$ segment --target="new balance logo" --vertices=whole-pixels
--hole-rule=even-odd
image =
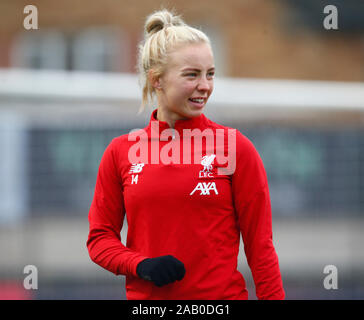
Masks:
[[[142,170],[145,164],[143,163],[134,163],[136,164],[132,164],[130,169],[129,174],[133,174],[131,184],[136,184],[138,183],[138,172],[139,174]],[[133,175],[136,173],[137,175]]]
[[[129,173],[140,173],[142,170],[145,164],[143,163],[135,163],[137,164],[132,164],[130,169]]]
[[[217,196],[218,193],[215,182],[207,182],[209,183],[203,182],[199,182],[195,188],[190,194],[191,195],[193,195],[196,191],[201,190],[200,195],[210,195],[210,191],[214,191]]]

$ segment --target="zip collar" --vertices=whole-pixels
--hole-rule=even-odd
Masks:
[[[171,128],[168,123],[164,121],[158,120],[157,115],[157,108],[152,112],[149,123],[146,129],[149,135],[153,129],[153,135],[158,134],[158,137],[165,129],[169,129],[173,130],[173,133],[172,139],[174,139],[175,134],[174,133],[177,130],[181,138],[183,134],[183,129],[190,129],[192,130],[198,128],[202,131],[207,127],[207,120],[206,115],[202,114],[196,117],[186,119],[176,120],[174,128]],[[159,129],[159,133],[155,131]]]

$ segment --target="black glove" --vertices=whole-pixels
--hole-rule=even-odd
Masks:
[[[143,279],[152,281],[156,286],[160,287],[173,282],[177,280],[179,281],[183,279],[185,272],[184,264],[180,261],[171,255],[166,255],[168,256],[164,256],[153,258],[148,258],[140,262],[137,266],[137,274]]]

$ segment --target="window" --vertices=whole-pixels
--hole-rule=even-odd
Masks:
[[[121,72],[130,69],[130,54],[129,45],[126,36],[122,31],[105,27],[100,27],[96,28],[90,28],[73,33],[68,34],[58,30],[37,30],[24,32],[18,35],[15,39],[11,54],[11,66],[20,68],[41,69],[80,70],[89,71],[110,72],[114,71]]]
[[[73,64],[73,69],[78,70],[101,71],[111,72],[112,71],[122,71],[127,69],[126,63],[129,61],[128,56],[127,41],[123,41],[123,34],[114,30],[107,28],[92,28],[82,31],[75,35],[72,48]]]
[[[65,69],[66,65],[67,44],[66,39],[61,32],[54,30],[43,31],[39,30],[34,30],[21,33],[15,39],[11,54],[11,63],[12,67],[38,69]]]

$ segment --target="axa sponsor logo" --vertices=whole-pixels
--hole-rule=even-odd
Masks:
[[[200,195],[210,195],[210,191],[215,192],[216,196],[218,193],[215,182],[199,182],[195,188],[190,194],[191,195],[193,195],[196,191],[200,191]]]

